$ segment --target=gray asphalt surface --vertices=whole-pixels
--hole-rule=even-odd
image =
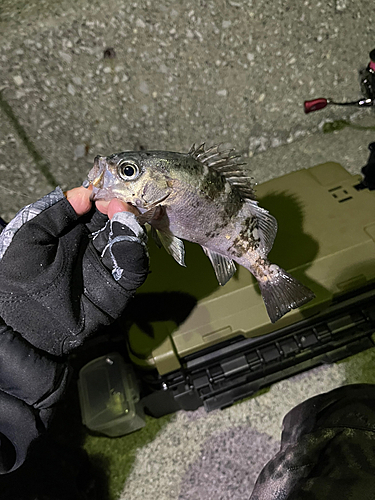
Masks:
[[[193,142],[220,143],[235,148],[246,157],[255,180],[259,183],[295,170],[327,161],[337,161],[353,173],[358,173],[368,158],[368,144],[375,140],[373,109],[331,107],[305,116],[303,110],[303,100],[321,96],[350,101],[359,98],[358,70],[368,64],[368,54],[375,46],[374,25],[375,9],[371,0],[317,2],[292,0],[258,1],[246,0],[130,2],[89,0],[3,1],[0,9],[0,216],[8,220],[18,209],[59,185],[64,189],[80,185],[91,167],[94,156],[134,149],[151,149],[187,151]],[[361,371],[363,356],[353,357],[351,376],[342,365],[313,370],[310,374],[277,384],[267,394],[224,411],[212,414],[180,412],[153,442],[138,451],[132,472],[124,486],[123,499],[144,499],[174,500],[245,499],[260,468],[277,448],[282,416],[291,408],[307,397],[348,382],[371,381]],[[331,134],[322,134],[324,122],[349,119],[364,129],[347,128]],[[374,362],[372,353],[366,355],[366,363]]]
[[[368,63],[368,53],[375,45],[373,34],[373,6],[370,0],[351,2],[344,0],[317,3],[294,0],[279,0],[271,3],[235,0],[173,2],[87,1],[4,1],[0,5],[0,173],[0,210],[7,218],[27,202],[41,195],[58,183],[64,188],[81,184],[96,154],[108,154],[121,150],[142,148],[187,151],[193,142],[223,143],[250,157],[316,134],[325,121],[353,117],[359,113],[357,108],[329,108],[306,116],[303,112],[303,100],[327,95],[339,100],[359,98],[358,70]],[[266,171],[255,180],[259,182],[269,175]],[[284,170],[275,168],[272,175],[281,175]],[[371,112],[360,110],[360,118]]]

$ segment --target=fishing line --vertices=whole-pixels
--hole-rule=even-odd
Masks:
[[[43,175],[47,181],[53,188],[59,184],[51,172],[48,162],[44,159],[28,136],[25,130],[19,121],[12,108],[9,104],[4,97],[2,92],[0,90],[0,108],[5,114],[17,132],[18,136],[21,140],[27,149],[34,160],[35,164],[38,169]]]
[[[5,186],[0,184],[0,189],[2,189],[10,193],[18,196],[22,196],[22,197],[31,199],[32,197],[32,195],[28,195],[18,191],[13,190]]]

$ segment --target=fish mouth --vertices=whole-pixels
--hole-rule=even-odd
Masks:
[[[99,156],[99,155],[95,157],[94,162],[93,168],[90,171],[87,178],[89,182],[94,188],[98,189],[102,186],[104,174],[106,170],[106,164],[107,166],[106,158]]]
[[[101,189],[97,187],[94,186],[90,196],[90,201],[95,201],[102,200],[109,201],[114,197],[105,189]]]

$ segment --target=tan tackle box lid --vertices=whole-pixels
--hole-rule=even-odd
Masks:
[[[163,249],[158,249],[150,237],[149,242],[151,274],[136,296],[137,320],[128,330],[129,353],[133,362],[142,367],[156,368],[161,375],[180,369],[182,358],[240,335],[247,338],[265,335],[316,314],[328,308],[334,298],[375,280],[375,191],[356,189],[362,178],[347,172],[340,164],[331,162],[294,172],[258,185],[256,189],[260,205],[270,211],[277,218],[279,227],[274,246],[269,255],[270,261],[286,269],[315,292],[316,298],[299,309],[291,311],[275,324],[270,322],[256,281],[248,270],[240,266],[235,275],[223,288],[219,286],[209,260],[198,245],[185,242],[187,268],[180,267]]]

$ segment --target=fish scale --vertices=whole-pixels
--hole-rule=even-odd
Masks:
[[[184,265],[184,239],[201,245],[212,264],[219,284],[223,285],[232,277],[236,270],[235,262],[247,268],[257,279],[268,314],[273,323],[289,311],[314,298],[313,292],[280,267],[269,262],[267,256],[273,244],[277,230],[277,220],[258,204],[251,179],[239,155],[234,154],[234,150],[222,150],[216,145],[206,149],[204,143],[197,148],[193,145],[188,154],[166,151],[131,151],[114,154],[108,157],[96,157],[92,168],[88,175],[88,180],[93,186],[93,200],[119,198],[136,206],[140,210],[139,223],[150,223],[155,238],[180,265]]]

